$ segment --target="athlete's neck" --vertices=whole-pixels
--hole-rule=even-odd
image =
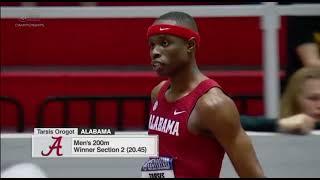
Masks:
[[[173,76],[169,78],[171,82],[170,88],[170,92],[175,94],[186,93],[190,92],[191,91],[202,81],[208,78],[202,74],[199,70],[196,64],[192,64],[192,65],[185,68],[178,72]]]

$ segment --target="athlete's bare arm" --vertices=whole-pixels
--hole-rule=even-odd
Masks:
[[[296,48],[296,51],[301,60],[302,64],[305,66],[316,66],[320,67],[320,57],[319,48],[317,44],[318,43],[304,43],[300,45]]]
[[[264,177],[263,171],[258,160],[250,139],[249,137],[241,127],[239,114],[235,105],[234,102],[219,89],[217,88],[213,88],[199,99],[197,104],[195,108],[197,116],[199,119],[200,126],[203,130],[207,131],[218,140],[225,150],[229,157],[239,177]]]

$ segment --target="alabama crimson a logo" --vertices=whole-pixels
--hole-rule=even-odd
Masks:
[[[51,146],[49,146],[49,151],[46,153],[45,154],[42,150],[41,153],[41,155],[44,156],[48,156],[54,151],[52,150],[56,150],[56,152],[57,156],[61,156],[63,155],[60,151],[62,148],[61,142],[62,138],[62,136],[56,137],[51,136],[53,137],[51,138],[55,140]]]

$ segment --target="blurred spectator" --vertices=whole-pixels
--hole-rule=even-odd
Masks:
[[[288,30],[288,63],[286,69],[286,76],[282,84],[282,92],[287,83],[289,79],[295,71],[303,67],[310,66],[320,67],[320,16],[290,16],[287,18]]]
[[[262,117],[244,116],[240,117],[242,125],[245,130],[254,131],[276,131],[285,133],[302,134],[308,134],[311,130],[315,129],[320,129],[320,67],[304,67],[295,72],[289,80],[288,84],[285,90],[281,100],[280,111],[280,115],[279,120]]]

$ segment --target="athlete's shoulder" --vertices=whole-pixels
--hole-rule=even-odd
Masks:
[[[197,105],[201,108],[207,109],[210,110],[214,110],[218,109],[223,108],[229,105],[230,103],[233,104],[233,100],[223,92],[221,88],[217,87],[214,87],[212,88],[202,96],[199,99]]]
[[[223,124],[228,124],[230,125],[238,122],[234,122],[238,119],[238,111],[235,104],[232,99],[223,92],[220,88],[215,87],[211,89],[201,97],[199,99],[195,107],[199,115],[199,118],[204,127],[213,126],[221,126],[221,122]]]
[[[163,81],[162,81],[152,89],[151,94],[151,99],[153,103],[155,101],[162,86],[165,84],[166,80],[165,80]]]

